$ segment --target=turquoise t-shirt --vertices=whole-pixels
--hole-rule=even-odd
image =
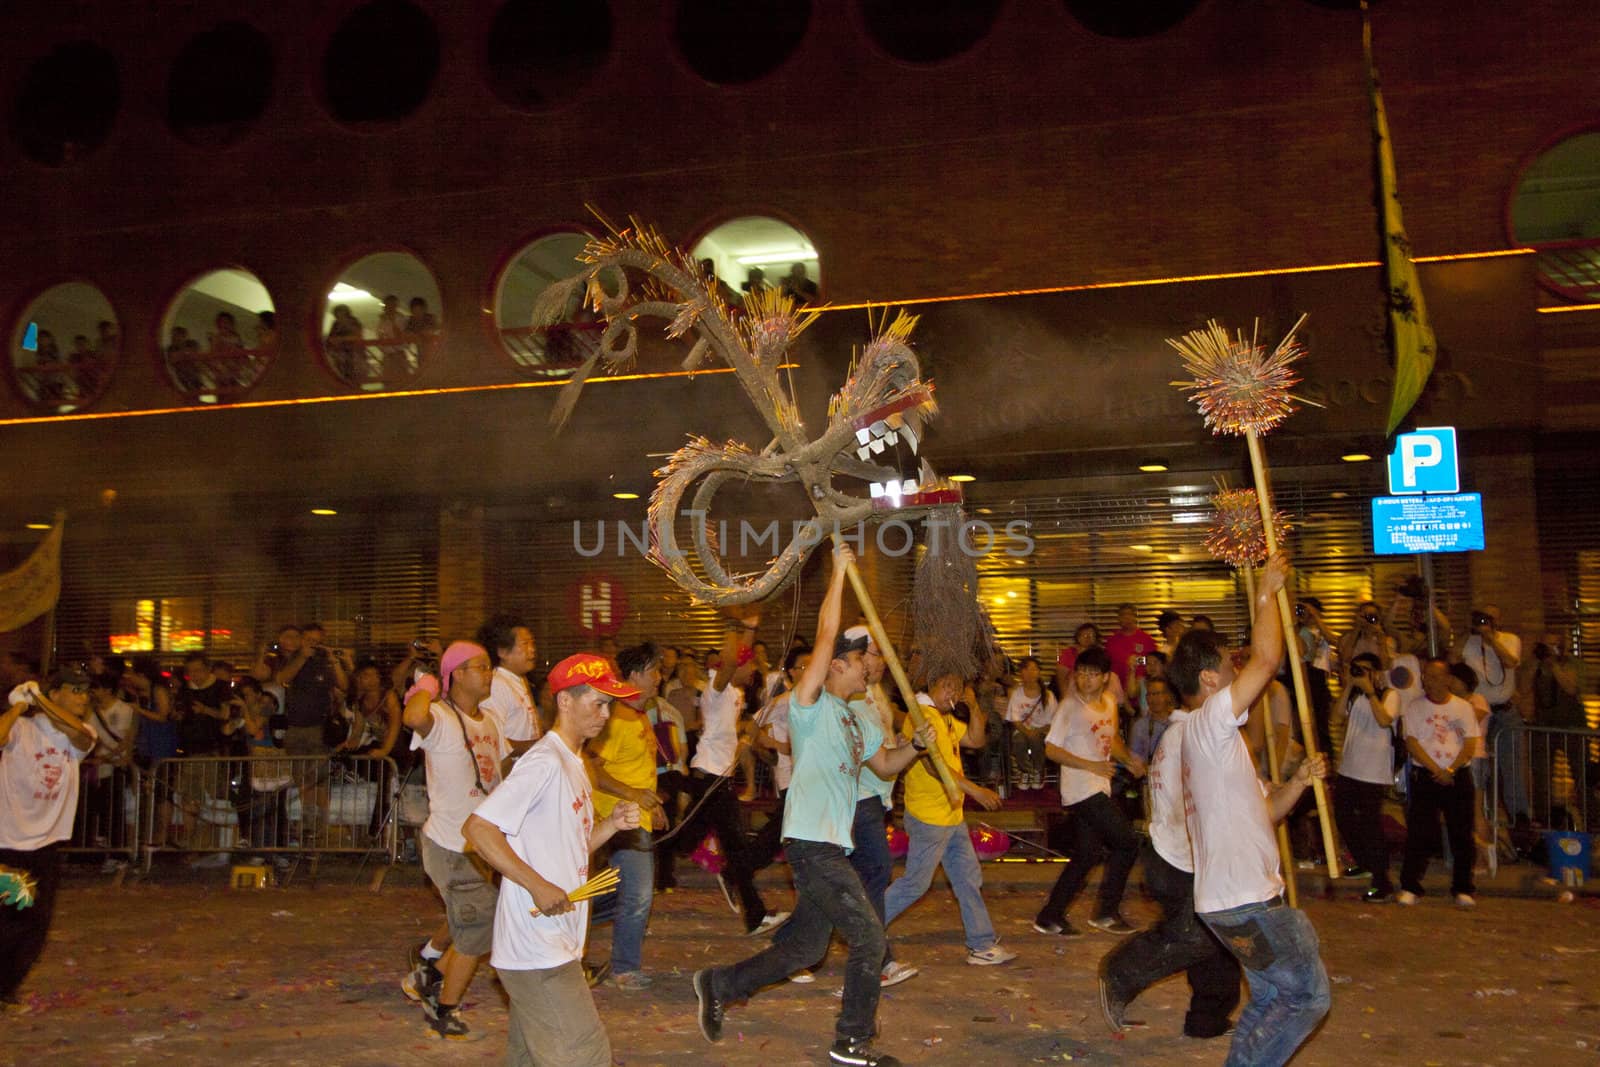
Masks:
[[[892,795],[896,782],[896,778],[884,779],[869,769],[862,768],[857,791],[857,801],[872,798],[878,799],[886,810],[892,807]],[[879,727],[880,732],[886,732],[883,719],[888,718],[890,725],[887,730],[892,730],[893,716],[892,708],[887,716],[881,718],[873,701],[867,695],[850,700],[848,707],[864,721],[870,721]]]
[[[785,804],[783,837],[838,844],[848,852],[853,850],[852,828],[857,798],[858,777],[878,777],[861,764],[881,747],[885,736],[873,716],[858,716],[844,702],[824,689],[815,704],[807,707],[792,698],[789,713],[789,730],[794,766]]]

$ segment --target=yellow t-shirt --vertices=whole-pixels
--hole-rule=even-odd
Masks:
[[[939,776],[930,767],[927,758],[918,758],[907,771],[904,782],[904,801],[906,814],[924,823],[941,826],[954,826],[964,821],[962,796],[952,807]],[[934,730],[936,746],[956,779],[962,778],[959,743],[968,728],[961,721],[923,703],[921,711]],[[916,733],[912,719],[908,714],[901,729],[904,736],[910,739]]]
[[[619,714],[614,710],[599,738],[598,757],[609,775],[624,785],[653,792],[656,787],[656,740],[647,716],[639,712]],[[597,818],[608,817],[620,798],[596,789],[593,794],[593,804]],[[652,829],[649,813],[641,810],[641,827],[647,831]]]

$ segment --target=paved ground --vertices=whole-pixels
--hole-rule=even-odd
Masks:
[[[410,1065],[502,1062],[506,1018],[498,987],[482,972],[470,992],[468,1019],[487,1039],[474,1044],[442,1044],[427,1038],[417,1011],[397,991],[406,946],[436,923],[438,908],[414,871],[402,869],[375,895],[350,872],[325,872],[318,886],[235,892],[186,873],[114,888],[95,878],[75,877],[64,891],[48,953],[25,989],[25,1012],[5,1017],[0,1062],[24,1064]],[[1436,893],[1414,909],[1363,906],[1347,888],[1338,900],[1310,900],[1307,909],[1321,936],[1336,999],[1330,1021],[1294,1063],[1427,1065],[1508,1064],[1542,1067],[1600,1063],[1600,897],[1558,904],[1551,889],[1534,896],[1483,895],[1475,912],[1457,912]],[[1180,978],[1152,990],[1130,1013],[1151,1025],[1120,1039],[1105,1032],[1095,1005],[1094,966],[1111,941],[1105,934],[1062,943],[1027,929],[1053,869],[1037,865],[989,866],[989,903],[1005,941],[1021,958],[999,969],[966,966],[954,901],[938,888],[893,928],[901,958],[922,967],[922,976],[886,993],[881,1011],[882,1047],[915,1064],[1119,1063],[1219,1064],[1226,1052],[1221,1042],[1193,1042],[1178,1036],[1186,990]],[[707,963],[732,961],[753,949],[716,891],[702,883],[659,899],[646,959],[659,981],[647,995],[602,988],[597,997],[620,1065],[820,1063],[831,1031],[843,956],[838,948],[815,985],[774,988],[731,1014],[723,1044],[709,1047],[695,1029],[689,974]],[[1152,914],[1134,889],[1126,912],[1137,923]],[[769,872],[774,904],[784,897],[781,867]],[[590,955],[604,958],[608,933],[601,929]],[[1507,887],[1524,882],[1513,867]]]

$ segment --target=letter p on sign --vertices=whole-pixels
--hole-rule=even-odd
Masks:
[[[1389,492],[1393,495],[1459,492],[1459,472],[1455,429],[1451,427],[1422,428],[1396,437],[1394,452],[1388,457]]]

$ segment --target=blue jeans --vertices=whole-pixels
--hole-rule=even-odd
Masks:
[[[1330,983],[1320,957],[1316,932],[1303,912],[1286,905],[1280,899],[1199,915],[1226,948],[1238,959],[1246,974],[1252,996],[1239,1016],[1225,1067],[1275,1067],[1285,1064],[1326,1015],[1331,1005]]]
[[[613,972],[619,974],[639,971],[642,967],[642,947],[653,901],[654,875],[654,854],[651,850],[617,849],[611,853],[610,862],[619,869],[621,875],[616,894],[617,900],[613,917],[612,951],[611,960]]]
[[[886,896],[886,926],[925,894],[930,887],[934,871],[942,865],[958,903],[964,928],[966,948],[975,953],[993,948],[998,940],[981,893],[982,872],[965,822],[950,826],[928,824],[906,814],[904,821],[909,838],[909,846],[904,875],[889,886]]]
[[[1487,726],[1488,743],[1492,745],[1498,765],[1502,797],[1510,820],[1527,819],[1531,813],[1525,776],[1527,772],[1526,749],[1524,744],[1522,762],[1517,761],[1519,743],[1524,737],[1524,721],[1520,712],[1513,704],[1494,705]]]
[[[836,1024],[836,1038],[861,1039],[873,1037],[880,992],[880,972],[884,951],[883,927],[843,849],[835,844],[789,839],[783,843],[797,893],[794,913],[784,928],[788,934],[754,956],[731,967],[713,969],[709,975],[713,994],[723,1002],[747,998],[759,990],[821,960],[836,929],[848,946],[842,1008]]]

